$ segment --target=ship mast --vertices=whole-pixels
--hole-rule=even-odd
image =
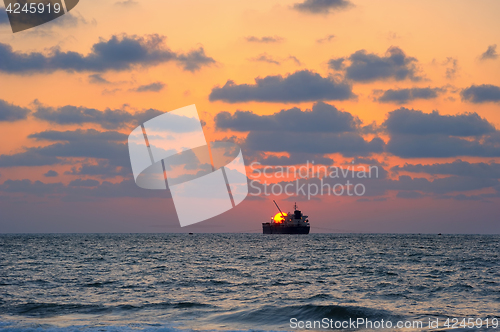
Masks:
[[[282,212],[275,200],[273,200],[273,201],[281,214],[283,218],[284,220],[285,218],[285,217]]]

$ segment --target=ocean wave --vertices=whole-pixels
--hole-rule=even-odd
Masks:
[[[77,314],[106,314],[115,312],[136,311],[146,309],[178,309],[204,307],[213,307],[212,305],[195,302],[159,302],[157,303],[150,303],[138,305],[124,304],[114,305],[80,304],[68,304],[46,303],[28,303],[11,306],[0,306],[3,312],[14,315],[29,317],[48,317]]]
[[[126,325],[100,326],[76,325],[60,327],[56,326],[46,325],[42,326],[36,325],[31,326],[14,322],[0,322],[0,331],[3,332],[215,332],[218,330],[200,330],[184,329],[167,325],[156,324],[153,326],[144,326],[136,324]],[[273,330],[264,330],[252,329],[250,330],[224,330],[224,332],[283,332],[285,331]]]
[[[325,305],[318,305],[309,304],[305,305],[279,306],[271,306],[267,305],[255,310],[241,310],[233,313],[225,314],[216,317],[216,321],[227,322],[246,322],[256,324],[288,324],[291,317],[301,320],[320,320],[324,318],[333,319],[334,321],[360,318],[377,319],[400,319],[401,317],[388,311],[357,306]]]
[[[0,321],[15,322],[11,324],[0,324],[0,331],[104,331],[189,331],[178,328],[229,330],[239,329],[244,332],[252,328],[281,330],[289,328],[289,319],[316,320],[327,318],[337,321],[358,318],[393,320],[414,319],[414,315],[458,317],[481,317],[498,314],[500,275],[497,269],[500,249],[500,236],[454,236],[372,235],[311,235],[307,237],[266,237],[264,242],[261,235],[225,235],[209,234],[190,237],[183,235],[133,235],[72,235],[0,236],[3,269],[0,278]],[[24,321],[39,325],[21,326]],[[164,323],[180,324],[171,327]]]

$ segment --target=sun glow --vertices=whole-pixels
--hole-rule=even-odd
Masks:
[[[287,213],[277,213],[274,217],[274,222],[277,223],[282,223],[284,220],[284,216],[287,216]]]

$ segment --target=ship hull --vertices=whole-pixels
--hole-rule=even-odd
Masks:
[[[263,234],[309,234],[310,228],[311,227],[301,226],[292,226],[276,225],[272,225],[269,223],[265,223],[261,226],[263,226]]]

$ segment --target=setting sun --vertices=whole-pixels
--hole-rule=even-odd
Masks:
[[[287,216],[287,213],[277,213],[274,217],[274,222],[277,223],[282,223],[284,220],[284,216]]]

